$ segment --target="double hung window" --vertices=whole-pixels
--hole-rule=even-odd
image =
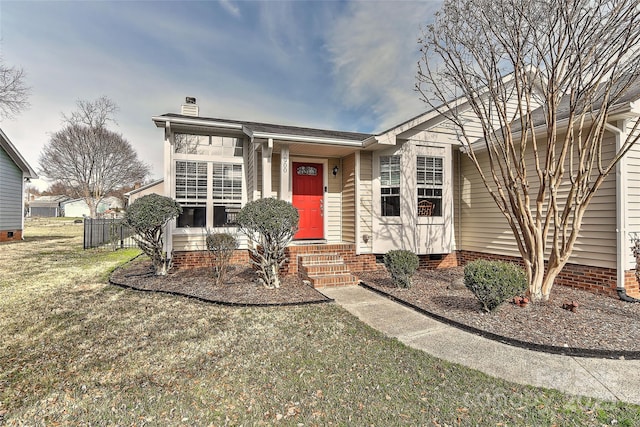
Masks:
[[[241,206],[242,196],[242,165],[238,164],[220,163],[212,163],[213,170],[212,181],[212,189],[214,216],[213,221],[215,227],[231,225],[235,223],[235,217]]]
[[[444,181],[444,170],[443,168],[444,162],[442,157],[421,156],[417,156],[416,168],[417,174],[417,194],[418,216],[433,216],[438,217],[442,216],[442,201]]]
[[[207,162],[180,161],[176,161],[176,200],[181,204],[183,211],[177,220],[177,227],[206,227],[206,221],[207,178]]]
[[[381,216],[400,216],[400,156],[380,156],[380,179],[381,201]]]

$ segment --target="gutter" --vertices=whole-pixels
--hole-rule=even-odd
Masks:
[[[209,120],[189,119],[190,118],[176,117],[156,116],[151,118],[155,123],[157,127],[163,127],[162,123],[168,123],[183,124],[192,125],[221,128],[237,130],[242,130],[242,126],[241,124],[222,122],[218,122]]]

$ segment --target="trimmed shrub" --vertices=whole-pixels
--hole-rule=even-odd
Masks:
[[[182,207],[173,199],[155,194],[149,194],[138,199],[127,209],[124,219],[125,224],[134,232],[133,237],[142,251],[150,257],[156,275],[166,275],[171,266],[171,260],[164,251],[164,228],[168,222],[182,213]]]
[[[407,250],[390,250],[383,258],[385,266],[390,274],[393,282],[396,287],[403,288],[410,288],[412,284],[411,280],[419,265],[419,259],[417,255]]]
[[[464,281],[465,285],[476,297],[480,302],[485,311],[490,312],[494,310],[505,301],[523,292],[527,289],[527,279],[525,271],[516,264],[500,261],[477,260],[467,264],[464,269]]]
[[[289,202],[272,198],[266,198],[247,203],[236,216],[236,221],[242,231],[253,242],[253,247],[249,248],[251,255],[252,262],[255,266],[259,279],[265,287],[271,289],[280,287],[279,270],[286,260],[285,249],[292,240],[298,228],[299,216],[297,209]]]
[[[222,285],[225,281],[230,260],[234,252],[239,246],[238,242],[235,236],[227,233],[210,233],[207,229],[206,245],[212,260],[214,281],[216,285]]]

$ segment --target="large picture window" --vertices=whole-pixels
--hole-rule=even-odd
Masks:
[[[438,217],[442,216],[442,198],[444,182],[444,162],[442,157],[417,156],[416,170],[417,172],[417,196],[418,216],[434,216]]]
[[[210,226],[221,227],[234,225],[236,214],[240,209],[242,201],[242,164],[210,162],[176,161],[175,191],[176,199],[183,208],[183,213],[177,218],[177,227],[182,228],[205,227]],[[213,224],[207,223],[208,211],[213,207]],[[211,182],[208,178],[210,172]]]
[[[381,216],[400,216],[400,156],[380,156],[380,179],[381,201]]]

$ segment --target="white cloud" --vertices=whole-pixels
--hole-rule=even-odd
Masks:
[[[433,17],[433,12],[440,6],[440,2],[356,2],[350,3],[346,13],[341,15],[329,31],[326,47],[330,54],[338,93],[345,104],[355,108],[369,105],[379,119],[379,131],[384,129],[407,119],[425,109],[414,89],[417,62],[419,58],[417,41],[420,27]]]
[[[220,5],[228,12],[233,16],[237,18],[239,18],[241,15],[239,7],[236,5],[230,0],[219,0]]]

